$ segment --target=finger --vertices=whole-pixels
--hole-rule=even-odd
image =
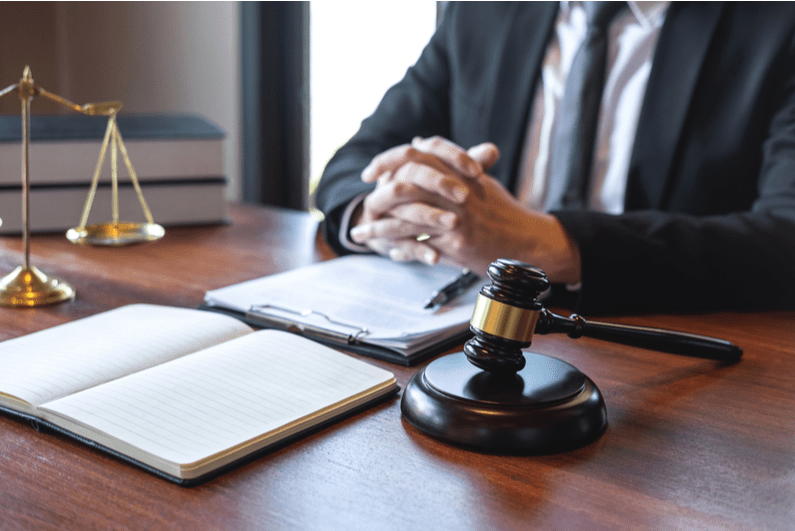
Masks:
[[[452,230],[459,224],[459,216],[454,212],[423,203],[411,203],[398,206],[390,211],[390,216],[399,219],[405,220],[424,227],[442,230]]]
[[[393,246],[392,241],[383,239],[374,239],[372,240],[368,240],[365,244],[368,248],[377,253],[383,256],[389,257],[389,253]]]
[[[428,204],[435,204],[435,194],[429,192],[409,182],[399,181],[401,182],[390,182],[384,185],[379,185],[365,197],[362,203],[363,207],[363,219],[378,219],[387,214],[393,209],[401,205],[410,203],[421,202]]]
[[[351,229],[350,234],[352,240],[359,244],[364,244],[372,240],[382,239],[394,241],[404,239],[412,239],[416,240],[417,235],[424,234],[441,233],[441,229],[419,225],[402,219],[394,218],[385,218],[368,223],[361,224]]]
[[[449,169],[446,163],[442,161],[437,157],[433,155],[417,149],[408,144],[404,144],[390,149],[374,157],[370,163],[362,172],[361,177],[364,182],[375,182],[384,172],[393,172],[405,164],[412,162],[429,166],[441,172],[445,172]]]
[[[398,188],[405,185],[399,183],[411,184],[427,192],[441,197],[455,204],[463,204],[471,192],[469,188],[474,181],[450,172],[450,170],[441,171],[423,164],[417,164],[412,162],[404,165],[395,172],[392,179],[394,187]],[[410,190],[401,190],[401,192],[411,193]]]
[[[389,256],[392,260],[404,262],[407,261],[419,261],[429,265],[434,265],[440,260],[440,253],[430,245],[424,242],[419,242],[413,239],[407,239],[396,242],[389,252]]]
[[[425,168],[420,168],[416,173],[406,169],[408,175],[397,178],[383,185],[377,185],[375,189],[364,198],[363,205],[363,218],[368,219],[377,219],[388,213],[393,209],[404,204],[422,203],[446,210],[450,210],[455,205],[462,204],[470,194],[470,190],[452,178],[448,179],[437,175],[424,175]]]
[[[415,137],[410,145],[416,149],[423,152],[434,155],[448,165],[454,170],[467,177],[474,178],[481,174],[484,169],[480,162],[469,155],[466,150],[449,140],[439,136],[425,138]]]
[[[487,142],[471,147],[467,152],[470,157],[480,163],[486,172],[490,168],[499,160],[500,152],[496,145],[490,142]]]
[[[392,258],[397,261],[406,261],[415,259],[414,256],[419,256],[421,261],[430,265],[433,265],[442,259],[441,254],[430,246],[423,247],[419,252],[415,250],[404,250],[404,244],[407,249],[417,240],[408,239],[404,242],[399,242],[383,239],[375,239],[367,242],[368,248],[381,255]]]

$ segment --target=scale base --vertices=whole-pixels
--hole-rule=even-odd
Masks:
[[[14,307],[33,307],[58,303],[73,299],[76,291],[67,283],[54,277],[49,277],[35,267],[27,267],[19,266],[12,272],[0,280],[0,305]]]
[[[67,239],[76,244],[117,247],[141,243],[158,240],[164,236],[165,232],[163,226],[153,223],[119,222],[112,222],[99,224],[69,229],[66,234]]]
[[[526,367],[518,373],[506,375],[486,372],[472,365],[462,352],[437,359],[413,377],[405,389],[401,403],[402,414],[409,423],[430,435],[447,442],[483,451],[510,453],[553,453],[578,448],[596,440],[603,433],[607,423],[606,409],[601,393],[591,380],[572,365],[552,357],[525,352]]]

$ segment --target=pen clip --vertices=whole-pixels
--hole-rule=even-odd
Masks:
[[[358,343],[361,337],[365,336],[370,333],[367,328],[349,324],[334,320],[323,313],[315,310],[309,309],[299,311],[279,306],[265,303],[252,305],[246,315],[255,319],[267,319],[268,324],[273,324],[288,331],[292,330],[296,330],[302,333],[308,330],[315,335],[336,341],[342,340],[350,344]],[[265,313],[264,310],[269,308],[294,315],[305,317],[312,315],[321,317],[331,324],[350,329],[355,332],[347,334],[332,330],[325,329],[305,323],[298,323],[294,321]]]

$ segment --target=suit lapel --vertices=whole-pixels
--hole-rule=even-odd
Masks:
[[[703,63],[722,11],[723,2],[710,2],[680,3],[674,2],[669,9],[659,37],[639,119],[629,170],[625,206],[627,210],[658,208],[662,207],[667,184],[671,177],[671,167],[676,157],[676,151]]]
[[[501,159],[493,173],[510,189],[514,187],[522,148],[528,124],[529,114],[542,62],[558,10],[559,2],[543,2],[535,3],[516,2],[513,18],[499,57],[501,64],[497,70],[496,89],[490,103],[492,111],[488,127],[488,137],[499,146],[502,152]],[[522,102],[521,106],[514,105],[515,102]],[[523,118],[517,121],[517,115]]]

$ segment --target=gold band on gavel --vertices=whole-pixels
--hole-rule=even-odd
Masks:
[[[477,329],[498,337],[523,342],[531,342],[534,330],[539,317],[539,311],[521,308],[493,300],[483,295],[479,294],[470,324]]]

